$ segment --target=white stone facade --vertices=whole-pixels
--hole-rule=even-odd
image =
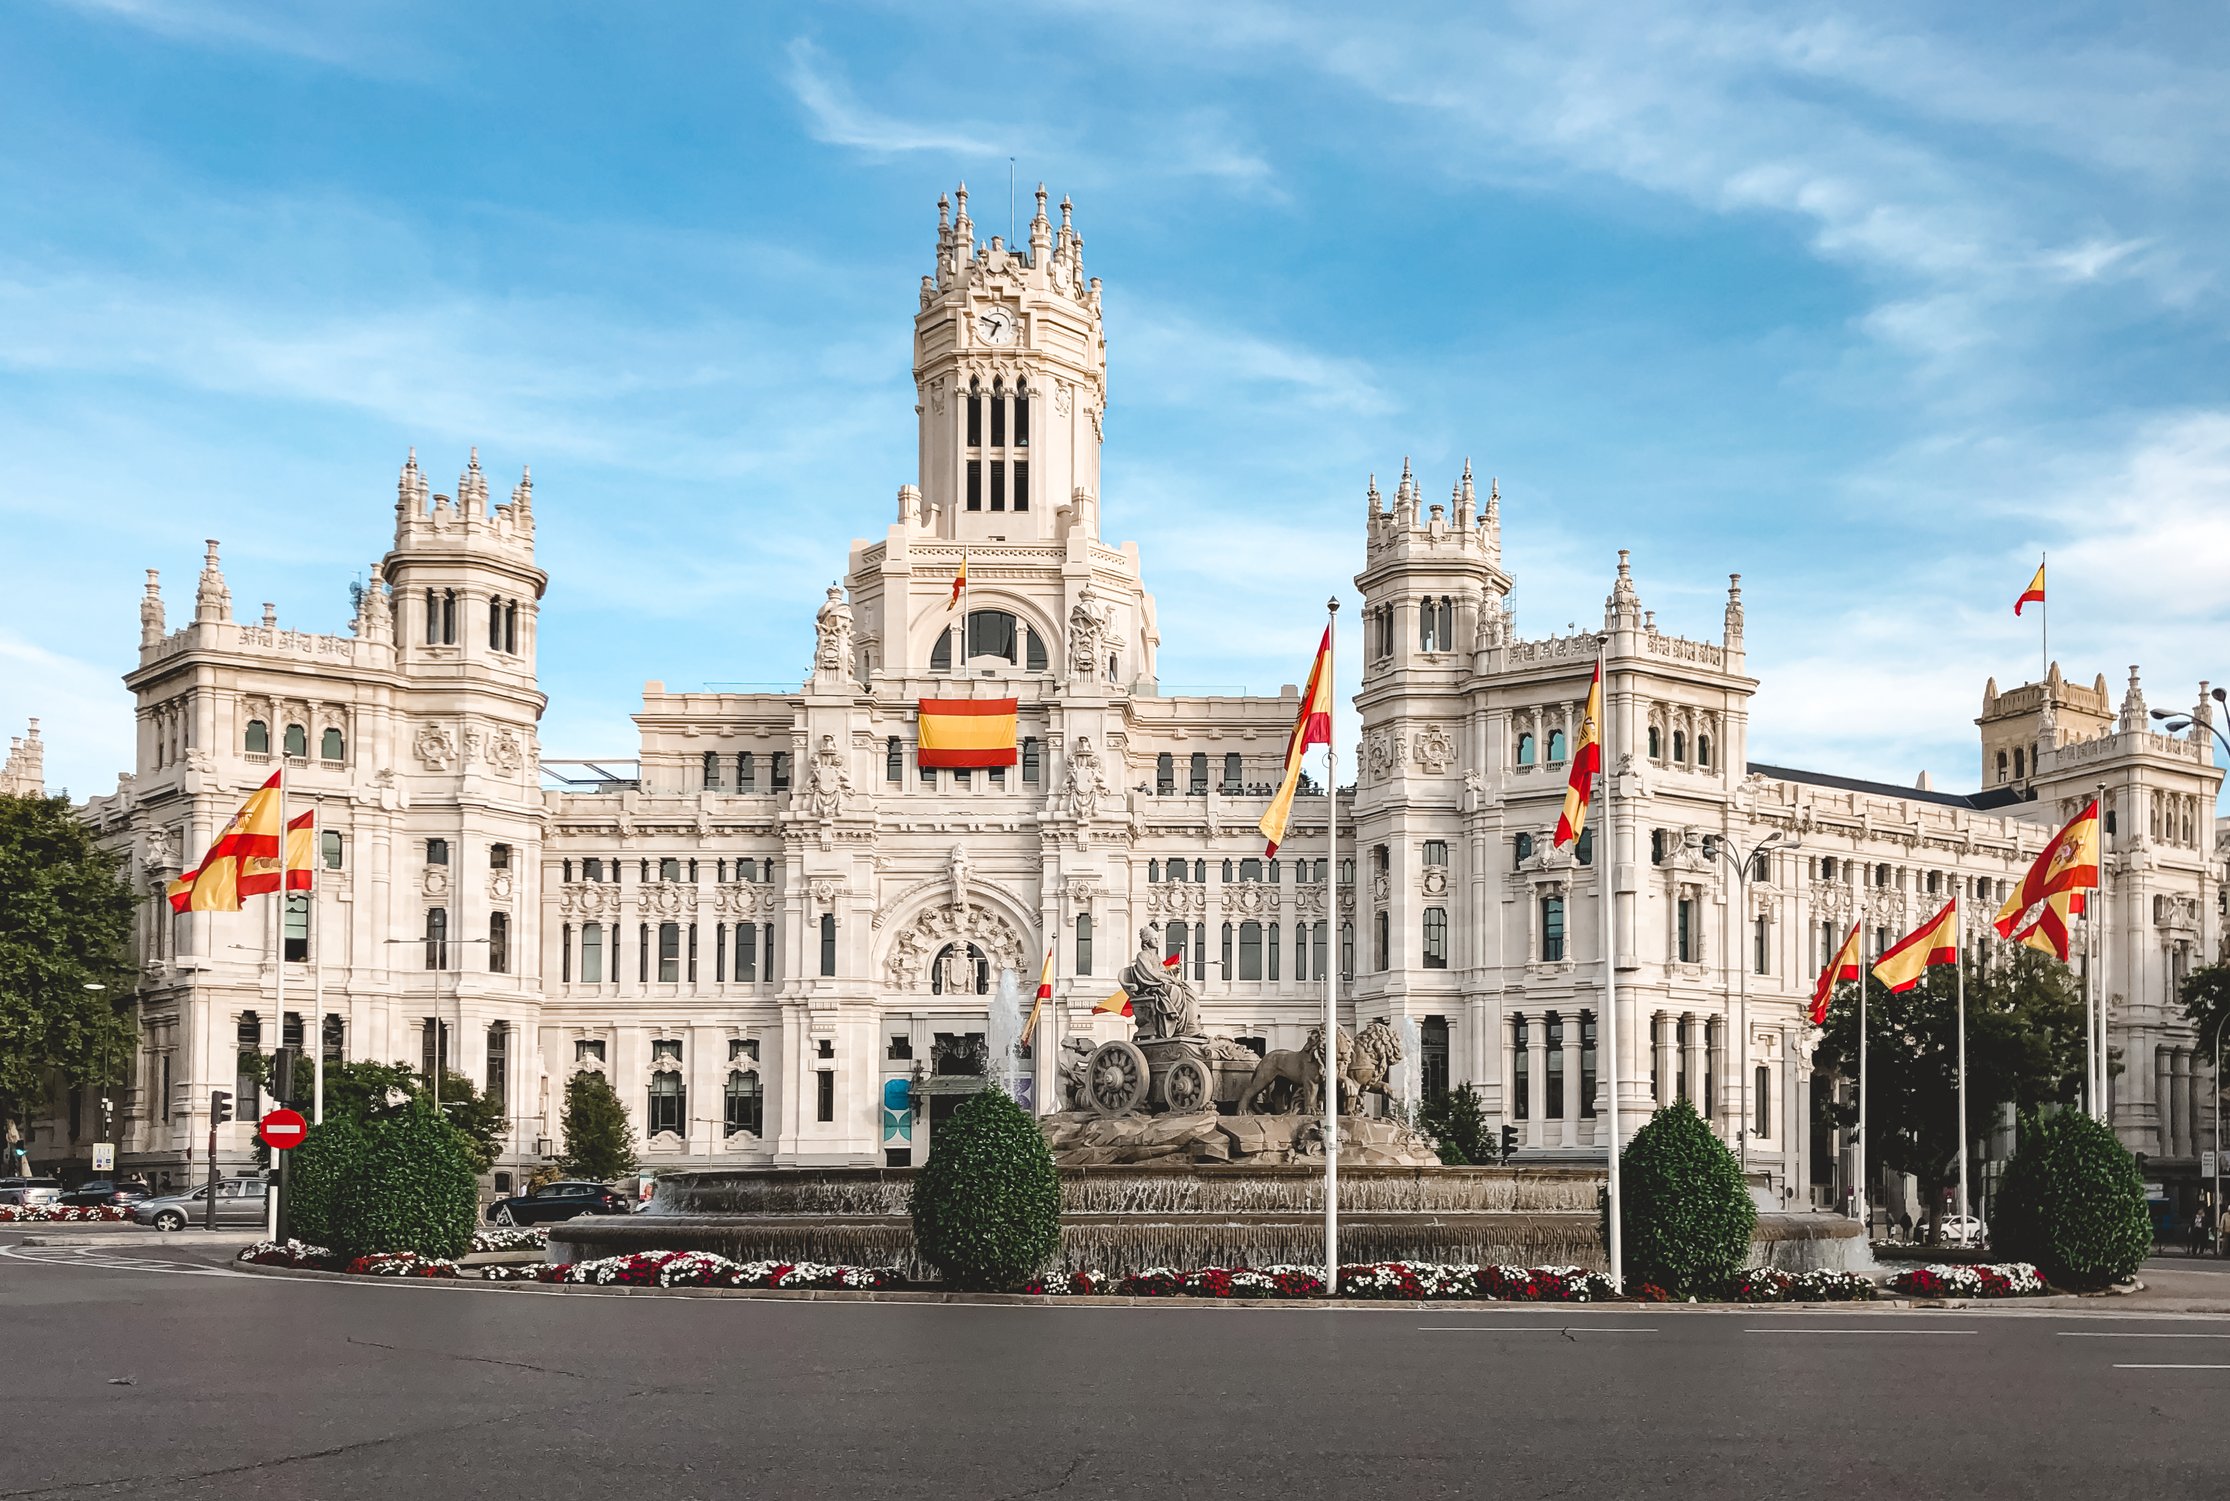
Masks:
[[[1536,1156],[1598,1151],[1602,1086],[1590,1030],[1602,973],[1596,870],[1548,848],[1597,636],[1523,640],[1506,603],[1497,495],[1480,506],[1468,470],[1443,508],[1405,471],[1390,508],[1371,490],[1356,622],[1343,621],[1343,651],[1363,652],[1361,761],[1342,800],[1338,899],[1323,863],[1326,799],[1311,787],[1273,864],[1253,829],[1278,774],[1298,697],[1161,696],[1158,628],[1137,545],[1100,539],[1099,452],[1108,397],[1100,299],[1064,202],[1052,224],[1041,189],[1027,246],[977,245],[962,192],[921,285],[915,344],[921,470],[880,539],[856,542],[814,625],[812,670],[794,693],[645,690],[633,763],[541,759],[531,480],[493,507],[475,455],[452,498],[431,496],[413,458],[400,479],[394,540],[344,637],[237,622],[212,542],[189,623],[171,632],[153,571],[142,608],[138,767],[86,813],[129,856],[145,899],[142,1059],[122,1102],[124,1165],[174,1173],[199,1163],[211,1089],[233,1089],[238,1047],[321,1036],[342,1057],[421,1062],[438,1018],[452,1068],[501,1087],[514,1122],[507,1172],[555,1145],[565,1079],[584,1066],[607,1072],[635,1117],[647,1166],[918,1162],[933,1124],[886,1111],[885,1093],[985,1032],[984,987],[1010,969],[1027,996],[1050,944],[1056,997],[1032,1065],[1035,1098],[1051,1105],[1057,1040],[1118,1035],[1127,1024],[1091,1013],[1140,939],[1184,949],[1216,1032],[1294,1047],[1321,1011],[1324,966],[1345,965],[1347,1015],[1413,1022],[1430,1083],[1472,1083]],[[2107,723],[2082,690],[2014,690],[1985,704],[1985,746],[2024,745],[2024,769],[1969,799],[1750,765],[1739,582],[1718,641],[1686,641],[1658,631],[1622,561],[1605,613],[1625,1103],[1689,1094],[1732,1135],[1742,1117],[1730,997],[1748,966],[1754,1161],[1801,1198],[1815,1186],[1806,996],[1821,958],[1821,926],[1860,914],[1894,939],[1951,891],[2015,881],[2061,817],[2100,782],[2119,815],[2106,952],[2116,1041],[2139,1066],[2117,1080],[2116,1120],[2133,1146],[2188,1157],[2205,1081],[2169,993],[2177,971],[2218,952],[2220,872],[2209,817],[2218,777],[2201,741],[2150,733],[2140,693]],[[160,891],[281,760],[337,838],[287,978],[289,1024],[272,1015],[276,905],[172,921]],[[1002,772],[924,774],[914,759],[918,699],[1015,696],[1021,763]],[[1795,840],[1741,902],[1707,836],[1746,847],[1776,830]],[[38,1162],[86,1156],[88,1122],[50,1119],[31,1144]],[[220,1132],[220,1160],[246,1160],[249,1129]],[[1297,602],[1296,674],[1317,629]]]

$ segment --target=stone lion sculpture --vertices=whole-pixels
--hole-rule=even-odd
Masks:
[[[1343,1050],[1341,1057],[1342,1089],[1343,1101],[1351,1111],[1359,1111],[1367,1095],[1374,1093],[1391,1102],[1390,1084],[1395,1066],[1403,1060],[1404,1052],[1398,1035],[1386,1020],[1380,1019],[1365,1026],[1357,1038],[1351,1054]]]
[[[1237,1108],[1241,1114],[1287,1114],[1320,1112],[1322,1105],[1323,1028],[1313,1028],[1303,1048],[1296,1050],[1272,1050],[1259,1062],[1239,1098]],[[1340,1068],[1345,1071],[1353,1043],[1344,1031],[1337,1037]]]

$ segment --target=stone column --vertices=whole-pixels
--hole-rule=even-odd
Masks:
[[[1501,1083],[1500,1115],[1502,1123],[1514,1123],[1516,1103],[1516,1050],[1513,1029],[1514,1014],[1504,1012],[1498,1019],[1499,1038],[1497,1051],[1499,1076]]]
[[[2170,1114],[2172,1065],[2171,1052],[2167,1047],[2156,1046],[2154,1053],[2155,1078],[2154,1083],[2154,1096],[2156,1127],[2156,1151],[2163,1157],[2175,1155],[2173,1147],[2174,1131]]]
[[[1655,1013],[1652,1024],[1653,1038],[1656,1048],[1658,1085],[1656,1104],[1661,1108],[1677,1098],[1678,1092],[1676,1037],[1673,1017],[1666,1012]]]
[[[1712,1083],[1712,1098],[1705,1109],[1705,1117],[1724,1140],[1734,1141],[1732,1126],[1736,1095],[1728,1074],[1726,1041],[1727,1025],[1716,1018],[1704,1022],[1707,1074]]]
[[[2178,1048],[2173,1050],[2171,1084],[2172,1088],[2171,1120],[2173,1128],[2173,1156],[2186,1157],[2195,1156],[2194,1135],[2190,1128],[2192,1095],[2192,1052],[2188,1049]]]
[[[1711,1117],[1709,1103],[1704,1097],[1704,1057],[1705,1047],[1703,1018],[1685,1012],[1682,1017],[1685,1040],[1681,1050],[1687,1097],[1707,1120]]]
[[[1524,1138],[1528,1144],[1537,1146],[1549,1144],[1549,1131],[1547,1110],[1547,1029],[1545,1012],[1527,1013],[1529,1085],[1529,1118]]]

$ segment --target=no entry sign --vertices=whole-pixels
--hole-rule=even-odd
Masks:
[[[299,1146],[305,1138],[309,1124],[301,1113],[289,1108],[278,1108],[262,1116],[258,1125],[258,1137],[268,1146],[277,1150],[286,1150]]]

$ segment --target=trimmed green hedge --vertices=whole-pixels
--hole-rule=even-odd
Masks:
[[[1042,1134],[1034,1120],[1000,1089],[990,1088],[965,1100],[935,1134],[930,1155],[915,1181],[910,1205],[918,1249],[945,1281],[965,1289],[1000,1290],[1015,1287],[1046,1266],[1059,1254],[1060,1194],[1058,1174]]]
[[[328,1248],[351,1257],[380,1252],[410,1251],[426,1257],[454,1258],[469,1249],[479,1202],[470,1141],[426,1100],[413,1099],[390,1114],[372,1119],[364,1129],[365,1144],[358,1166],[331,1197],[327,1218]]]
[[[288,1166],[288,1192],[282,1206],[288,1235],[308,1243],[333,1248],[336,1243],[336,1216],[344,1188],[362,1173],[371,1143],[363,1125],[349,1117],[329,1117],[324,1123],[311,1127],[300,1147],[294,1148]]]
[[[1681,1102],[1658,1110],[1625,1146],[1620,1158],[1625,1292],[1633,1293],[1650,1284],[1675,1297],[1718,1292],[1747,1265],[1757,1213],[1735,1157],[1688,1102]],[[1607,1246],[1607,1204],[1601,1225]]]
[[[2003,1257],[2033,1262],[2052,1284],[2072,1288],[2099,1287],[2131,1276],[2152,1248],[2152,1228],[2137,1162],[2109,1127],[2086,1114],[2065,1109],[2046,1120],[2024,1120],[2016,1152],[2007,1165],[1990,1218],[1992,1244]]]

